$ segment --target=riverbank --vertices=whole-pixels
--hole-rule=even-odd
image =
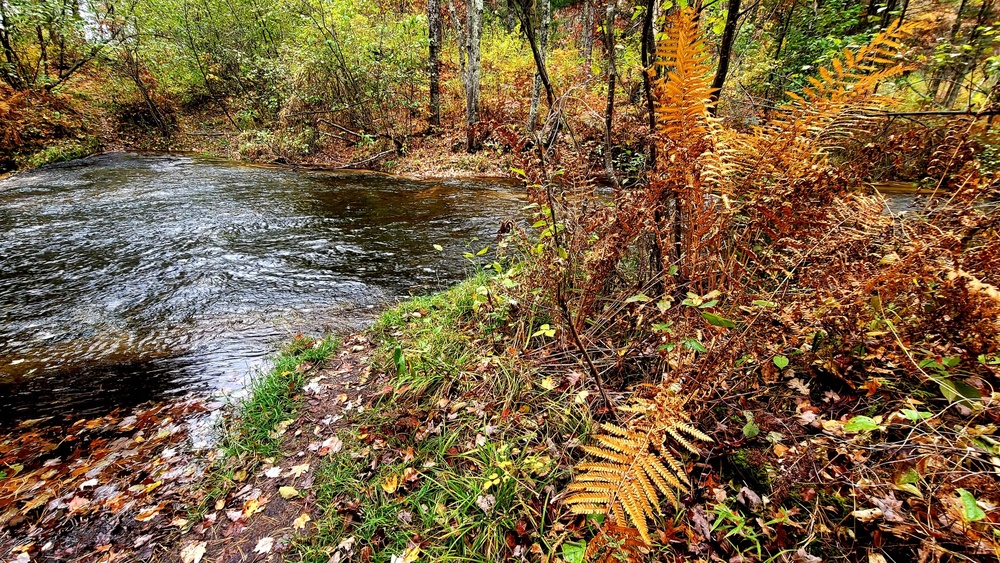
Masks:
[[[904,247],[894,228],[914,236],[921,219],[883,216],[878,198],[856,197],[830,204],[843,225],[816,240],[836,248],[852,240],[850,254],[828,250],[841,261],[834,279],[827,264],[809,263],[785,278],[786,292],[740,296],[742,306],[719,310],[721,295],[688,293],[680,304],[641,295],[606,300],[605,315],[589,321],[578,336],[543,299],[545,264],[535,259],[494,263],[492,276],[480,275],[442,293],[410,300],[384,313],[365,337],[349,346],[358,353],[333,381],[348,380],[350,393],[315,380],[316,398],[304,393],[306,418],[290,424],[273,489],[290,497],[273,518],[249,522],[242,549],[250,557],[310,561],[526,560],[568,562],[677,558],[809,562],[840,558],[882,562],[909,554],[996,557],[1000,483],[990,458],[996,455],[997,396],[986,383],[998,366],[996,356],[986,352],[971,366],[954,354],[905,363],[922,344],[910,344],[910,331],[920,330],[925,346],[946,335],[992,334],[996,320],[982,309],[1000,306],[995,288],[972,277],[953,276],[929,290],[953,312],[927,320],[900,312],[906,297],[883,286],[877,303],[846,272],[864,271],[875,280],[914,279],[913,264],[936,251]],[[963,328],[928,329],[928,322],[958,322]],[[324,419],[340,425],[331,437]],[[821,279],[827,291],[812,289]]]
[[[509,148],[484,147],[472,154],[464,150],[465,128],[449,126],[409,137],[404,146],[389,150],[381,143],[318,138],[307,147],[291,142],[294,133],[275,124],[270,128],[240,130],[214,113],[194,110],[177,115],[174,126],[166,132],[110,115],[84,98],[23,92],[8,95],[5,115],[8,121],[0,135],[0,179],[44,165],[110,152],[167,153],[197,154],[249,164],[262,164],[323,169],[351,169],[384,172],[407,178],[423,180],[445,178],[510,177],[514,163]],[[0,89],[0,102],[5,92]]]

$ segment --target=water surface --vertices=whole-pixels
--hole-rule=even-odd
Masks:
[[[516,190],[490,181],[417,182],[379,175],[298,171],[251,167],[192,157],[113,154],[52,166],[0,182],[0,424],[47,415],[79,416],[204,389],[237,389],[278,343],[300,332],[336,331],[364,324],[378,307],[406,295],[436,290],[465,276],[469,267],[461,253],[493,243],[500,220],[517,215],[524,202]]]

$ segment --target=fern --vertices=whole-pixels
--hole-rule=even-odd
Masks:
[[[584,561],[596,561],[600,563],[638,563],[646,560],[649,550],[646,544],[640,539],[638,531],[633,528],[625,528],[608,523],[603,525],[599,533],[587,543]]]
[[[630,405],[618,409],[635,415],[626,425],[600,424],[600,432],[593,438],[599,445],[583,446],[584,451],[596,460],[578,464],[577,469],[583,472],[568,487],[569,495],[564,502],[572,512],[579,514],[606,514],[619,527],[634,527],[644,542],[651,543],[647,522],[660,513],[658,507],[662,497],[678,504],[676,491],[688,492],[691,484],[683,466],[671,444],[696,455],[700,452],[690,439],[711,441],[710,437],[693,427],[684,408],[684,400],[662,386],[652,400],[637,396]]]

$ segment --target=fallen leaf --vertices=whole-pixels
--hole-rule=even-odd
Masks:
[[[199,563],[206,552],[207,543],[203,541],[196,543],[192,542],[182,549],[180,555],[183,563]]]
[[[383,489],[386,493],[391,494],[395,492],[398,487],[399,483],[399,476],[395,474],[390,474],[380,484]]]
[[[289,486],[279,487],[279,493],[284,499],[288,500],[300,496],[299,491],[293,487]]]
[[[481,495],[477,497],[476,504],[485,514],[489,515],[492,511],[496,503],[495,495],[489,495],[483,496]]]
[[[853,517],[862,522],[868,523],[880,518],[883,516],[883,511],[878,508],[872,508],[870,509],[866,509],[856,510],[851,513]]]
[[[274,539],[271,537],[262,537],[257,543],[254,550],[255,553],[264,554],[269,553],[273,547]]]
[[[162,506],[156,506],[147,509],[140,513],[136,516],[136,520],[143,522],[151,520],[157,516],[162,508]]]
[[[324,441],[318,453],[321,456],[340,452],[343,447],[343,442],[339,437],[335,436]]]
[[[310,469],[310,464],[307,463],[291,467],[285,477],[291,476],[296,478],[299,477]]]
[[[280,476],[282,469],[280,466],[275,466],[265,471],[264,474],[267,477],[272,479],[277,478]]]
[[[76,496],[74,496],[71,500],[68,505],[70,512],[76,512],[82,508],[89,504],[90,500]]]
[[[293,529],[304,529],[306,525],[311,519],[310,515],[303,513],[297,518],[293,522]]]

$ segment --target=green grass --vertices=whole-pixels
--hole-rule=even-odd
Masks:
[[[279,424],[291,418],[298,404],[297,395],[301,390],[311,368],[320,366],[336,352],[339,343],[329,337],[321,340],[299,337],[288,344],[280,351],[271,370],[252,378],[249,387],[249,396],[238,405],[236,415],[226,431],[223,447],[228,457],[256,459],[275,456],[280,453],[281,436],[275,432]]]
[[[558,542],[549,498],[568,481],[573,460],[567,443],[580,439],[591,429],[588,407],[574,403],[572,393],[561,393],[537,384],[540,378],[516,355],[494,352],[508,349],[504,333],[506,311],[494,294],[496,279],[481,273],[447,291],[432,296],[414,298],[382,314],[370,332],[378,346],[373,361],[377,369],[391,375],[396,393],[354,417],[342,451],[320,468],[315,481],[317,505],[321,512],[315,519],[316,531],[298,541],[297,548],[302,561],[326,563],[337,544],[349,537],[356,538],[355,553],[367,548],[372,562],[387,562],[415,543],[420,545],[422,561],[495,561],[511,557],[510,540],[526,548],[536,543],[548,554]]]

